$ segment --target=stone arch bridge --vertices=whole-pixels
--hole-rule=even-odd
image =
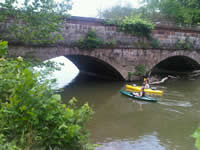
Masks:
[[[182,28],[174,26],[157,24],[152,32],[152,40],[148,41],[146,38],[141,45],[140,40],[135,36],[125,34],[121,32],[117,32],[115,25],[106,25],[103,20],[94,18],[74,17],[69,18],[71,19],[67,19],[63,29],[62,28],[63,41],[59,41],[53,46],[43,47],[35,46],[29,47],[17,45],[17,46],[9,42],[9,54],[17,56],[32,57],[45,60],[59,56],[64,56],[68,58],[82,71],[88,72],[92,74],[104,76],[107,78],[119,80],[128,80],[128,76],[129,72],[135,72],[135,67],[138,65],[144,64],[149,72],[154,66],[159,66],[168,70],[189,71],[199,69],[200,59],[200,29],[192,28]],[[86,33],[91,30],[95,31],[98,37],[102,38],[105,42],[116,43],[116,45],[112,48],[105,48],[92,50],[81,50],[71,45],[73,43],[84,37]],[[6,23],[4,28],[3,24],[0,28],[2,32],[6,29]]]
[[[9,54],[11,55],[29,57],[36,58],[42,60],[47,60],[56,57],[60,56],[64,56],[72,61],[79,69],[81,71],[87,72],[92,74],[99,75],[106,78],[116,80],[128,80],[128,72],[135,72],[135,66],[143,64],[146,66],[147,71],[149,71],[158,65],[162,65],[163,62],[166,62],[164,66],[178,71],[185,71],[189,70],[190,71],[195,70],[200,68],[200,54],[198,51],[186,50],[170,50],[148,49],[97,49],[92,51],[80,50],[76,48],[56,47],[47,48],[43,47],[31,47],[33,48],[27,47],[14,47],[10,46],[9,50]]]

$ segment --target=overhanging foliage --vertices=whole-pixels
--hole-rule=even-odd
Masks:
[[[68,16],[67,13],[71,8],[71,4],[70,0],[66,0],[59,3],[53,0],[44,1],[40,0],[22,0],[24,1],[18,0],[4,0],[6,1],[0,3],[0,22],[5,23],[8,28],[3,30],[9,30],[3,34],[1,34],[1,39],[18,40],[23,43],[28,44],[47,44],[54,43],[58,40],[62,40],[61,30],[63,27],[63,16]]]
[[[41,148],[48,149],[55,148],[65,150],[80,150],[88,144],[88,132],[85,126],[88,120],[90,119],[93,112],[87,103],[80,107],[76,105],[77,100],[73,97],[68,104],[62,104],[61,97],[55,90],[52,90],[51,82],[48,80],[44,80],[40,83],[39,77],[41,73],[33,71],[33,62],[26,61],[21,57],[16,58],[0,58],[0,123],[0,140],[4,140],[3,145],[0,145],[0,149],[4,147],[9,147],[8,150],[28,149]],[[0,45],[0,52],[5,49]],[[45,74],[49,74],[49,73],[44,70]],[[44,64],[43,66],[50,66]]]

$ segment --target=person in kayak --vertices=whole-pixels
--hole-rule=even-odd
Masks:
[[[133,92],[132,94],[136,96],[142,97],[146,95],[145,94],[144,87],[141,87],[141,92],[137,93]]]
[[[150,86],[147,78],[144,78],[144,85],[145,83],[144,88],[146,89],[150,88]]]

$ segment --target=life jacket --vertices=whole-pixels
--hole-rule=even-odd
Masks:
[[[145,96],[145,92],[143,90],[142,92],[142,96]]]

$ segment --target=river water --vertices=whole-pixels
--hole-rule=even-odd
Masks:
[[[63,96],[63,100],[68,100],[73,96],[77,98],[81,103],[88,102],[95,112],[92,119],[88,124],[88,128],[91,133],[90,139],[92,143],[96,143],[102,145],[95,150],[196,150],[194,144],[194,140],[191,136],[200,123],[200,79],[196,80],[178,80],[168,81],[161,85],[157,86],[157,88],[164,91],[163,96],[153,96],[158,99],[158,103],[143,102],[132,99],[120,94],[120,90],[125,89],[125,82],[84,81],[78,82],[75,81],[66,87],[64,89]]]
[[[125,89],[126,82],[113,82],[93,80],[82,80],[76,79],[66,86],[62,94],[62,99],[66,102],[73,97],[75,97],[79,100],[81,104],[88,102],[95,112],[92,119],[88,122],[88,128],[91,133],[90,142],[102,145],[94,150],[196,150],[195,145],[195,140],[191,136],[194,132],[196,128],[200,126],[200,79],[190,80],[170,80],[156,87],[165,93],[161,96],[150,95],[158,99],[157,103],[146,102],[135,100],[120,94],[120,91]],[[135,84],[141,84],[139,81]],[[64,77],[67,74],[63,74]]]

